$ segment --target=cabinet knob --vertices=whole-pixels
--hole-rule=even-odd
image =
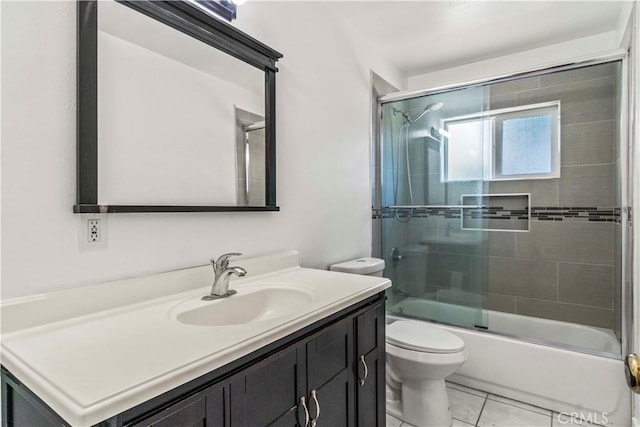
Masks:
[[[299,399],[299,401],[298,408],[302,407],[304,411],[305,421],[303,425],[303,427],[308,427],[309,425],[310,418],[308,409],[306,405],[306,399],[303,395]]]
[[[364,377],[359,379],[359,382],[360,386],[364,386],[366,380],[368,376],[368,368],[365,360],[365,356],[364,355],[360,355],[359,360],[363,366],[364,373]]]

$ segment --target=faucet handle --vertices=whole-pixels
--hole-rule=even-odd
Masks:
[[[227,268],[229,264],[229,258],[242,255],[242,253],[227,253],[220,256],[216,259],[211,259],[212,264],[214,265],[214,269],[217,271],[221,271]]]

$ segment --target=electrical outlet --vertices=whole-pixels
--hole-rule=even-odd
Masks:
[[[89,219],[87,222],[87,241],[90,243],[101,243],[101,223],[100,219]]]
[[[82,250],[87,250],[106,249],[108,241],[108,216],[105,214],[84,214],[79,216],[78,225],[78,238],[79,248]]]

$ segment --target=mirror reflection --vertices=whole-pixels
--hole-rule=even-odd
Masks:
[[[265,117],[237,108],[236,109],[236,144],[237,151],[236,155],[237,163],[236,167],[237,173],[237,204],[243,206],[252,206],[264,203],[266,183],[265,170]]]
[[[98,184],[99,203],[112,205],[169,204],[178,205],[265,206],[265,191],[264,72],[130,8],[113,1],[100,1],[98,17]]]

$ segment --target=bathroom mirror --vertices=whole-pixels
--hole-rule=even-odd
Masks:
[[[277,211],[275,191],[275,63],[282,55],[226,23],[210,15],[194,1],[101,1],[78,1],[78,161],[76,213],[138,212],[259,211]]]

